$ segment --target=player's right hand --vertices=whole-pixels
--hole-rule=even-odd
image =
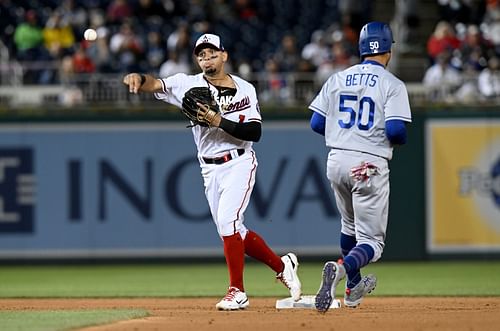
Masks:
[[[129,92],[132,93],[137,94],[141,85],[141,75],[137,73],[131,73],[126,75],[123,79],[123,83],[129,87]]]

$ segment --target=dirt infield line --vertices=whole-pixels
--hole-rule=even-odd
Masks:
[[[297,331],[312,330],[331,331],[368,330],[372,331],[389,330],[497,330],[500,323],[500,297],[473,298],[469,297],[428,297],[424,298],[392,297],[367,297],[361,306],[355,309],[342,308],[331,310],[325,314],[320,314],[313,310],[300,309],[288,310],[276,310],[274,306],[276,298],[251,298],[249,310],[230,312],[215,311],[216,298],[138,298],[116,299],[0,299],[0,310],[25,310],[104,309],[147,309],[150,313],[149,317],[83,329],[80,331],[120,331],[183,330],[188,331],[219,330],[245,331],[286,330]]]

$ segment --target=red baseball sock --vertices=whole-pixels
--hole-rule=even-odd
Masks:
[[[261,237],[256,233],[249,230],[244,241],[244,245],[245,253],[250,256],[266,264],[277,273],[282,272],[284,268],[284,265],[280,257],[274,253]]]
[[[228,267],[230,282],[230,286],[235,287],[244,292],[243,280],[244,260],[244,244],[242,239],[239,233],[229,236],[223,236],[224,248],[224,253],[226,261]]]

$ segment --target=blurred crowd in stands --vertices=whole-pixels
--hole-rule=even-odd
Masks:
[[[179,72],[198,72],[192,57],[193,44],[200,35],[207,32],[219,34],[230,56],[229,70],[247,78],[251,74],[266,74],[267,87],[261,94],[261,99],[288,99],[290,91],[287,87],[286,73],[302,73],[314,77],[315,86],[319,86],[333,73],[358,62],[357,40],[360,28],[372,18],[373,0],[120,0],[0,0],[0,68],[5,68],[5,63],[20,63],[23,68],[22,84],[68,84],[79,74],[102,73],[117,74],[131,71],[146,72],[163,77]],[[500,0],[436,0],[440,20],[427,41],[428,68],[422,83],[430,88],[434,100],[467,101],[500,97]],[[421,0],[394,0],[394,17],[391,23],[397,32],[399,50],[402,55],[419,43],[410,38],[419,27],[418,7]],[[83,31],[90,27],[96,29],[98,37],[94,43],[83,40]],[[10,78],[4,76],[3,84]]]
[[[27,64],[37,62],[24,78],[24,84],[45,84],[58,83],[76,73],[118,73],[134,71],[148,72],[163,76],[194,70],[192,58],[193,42],[203,33],[210,32],[220,34],[231,59],[231,69],[243,75],[249,72],[318,72],[325,77],[338,67],[344,67],[357,61],[357,35],[361,26],[370,19],[371,0],[350,1],[346,0],[177,0],[61,0],[34,1],[30,0],[0,0],[0,28],[1,40],[8,51],[9,58]],[[97,42],[82,41],[83,32],[88,27],[96,28],[98,36]],[[59,61],[59,68],[51,68],[42,63]],[[280,84],[279,80],[271,82],[276,86]]]
[[[433,89],[433,99],[451,102],[475,102],[500,97],[500,0],[479,1],[475,0],[439,0],[440,20],[435,27],[434,31],[427,41],[427,53],[429,60],[429,67],[425,73],[423,80],[424,85]]]

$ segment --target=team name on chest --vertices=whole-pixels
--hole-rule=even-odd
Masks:
[[[232,96],[222,96],[218,97],[215,97],[217,103],[220,107],[223,112],[229,112],[240,111],[246,109],[250,107],[250,100],[248,96],[238,101],[234,102],[233,101],[234,97]]]

